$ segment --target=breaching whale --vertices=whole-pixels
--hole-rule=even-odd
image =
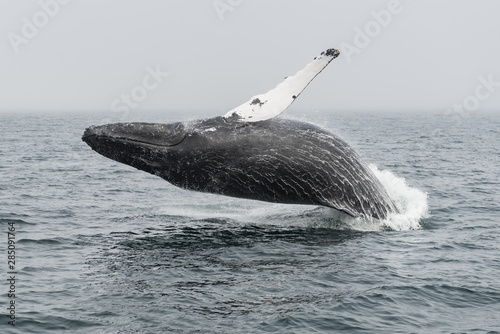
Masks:
[[[355,217],[371,217],[384,220],[390,213],[398,211],[384,188],[362,159],[345,141],[325,130],[304,122],[275,118],[289,106],[305,88],[339,53],[336,49],[329,49],[318,56],[302,70],[286,79],[275,88],[267,93],[252,97],[249,101],[221,116],[208,119],[166,124],[140,123],[121,123],[93,126],[86,129],[82,138],[92,149],[106,157],[158,176],[181,188],[242,198],[281,203],[320,205],[334,208]]]

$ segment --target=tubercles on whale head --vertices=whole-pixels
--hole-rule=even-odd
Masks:
[[[117,123],[90,127],[85,130],[82,140],[86,142],[91,146],[92,142],[101,139],[105,139],[119,141],[126,141],[145,144],[148,145],[168,147],[178,145],[186,137],[186,130],[183,123],[177,123],[167,124],[145,123]]]

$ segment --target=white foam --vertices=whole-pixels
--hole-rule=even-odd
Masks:
[[[409,186],[404,178],[396,176],[391,172],[387,170],[380,170],[374,165],[369,165],[370,168],[386,189],[390,197],[397,207],[400,213],[396,214],[390,214],[388,219],[381,221],[381,226],[389,229],[398,231],[419,229],[421,228],[420,221],[424,218],[428,216],[428,207],[427,194],[419,189]]]

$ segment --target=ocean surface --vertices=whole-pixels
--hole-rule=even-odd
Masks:
[[[284,116],[314,123],[344,138],[357,150],[383,183],[402,213],[382,222],[356,220],[325,207],[274,204],[185,191],[159,178],[97,155],[80,139],[85,127],[114,121],[147,121],[170,122],[198,117],[194,114],[105,116],[97,114],[0,114],[0,209],[2,261],[0,333],[422,333],[500,333],[500,113],[473,113],[461,115],[418,113],[297,113]],[[8,267],[8,230],[13,227],[15,254],[15,265]],[[15,326],[9,325],[10,304],[15,301]]]

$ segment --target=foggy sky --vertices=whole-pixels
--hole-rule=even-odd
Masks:
[[[321,73],[292,105],[295,110],[368,111],[431,111],[444,112],[454,107],[468,112],[500,110],[500,2],[495,0],[384,0],[380,1],[300,0],[60,0],[22,1],[0,0],[0,111],[128,111],[132,112],[205,110],[221,115],[255,95],[271,90],[286,76],[294,74],[321,52],[333,46],[343,53]]]

